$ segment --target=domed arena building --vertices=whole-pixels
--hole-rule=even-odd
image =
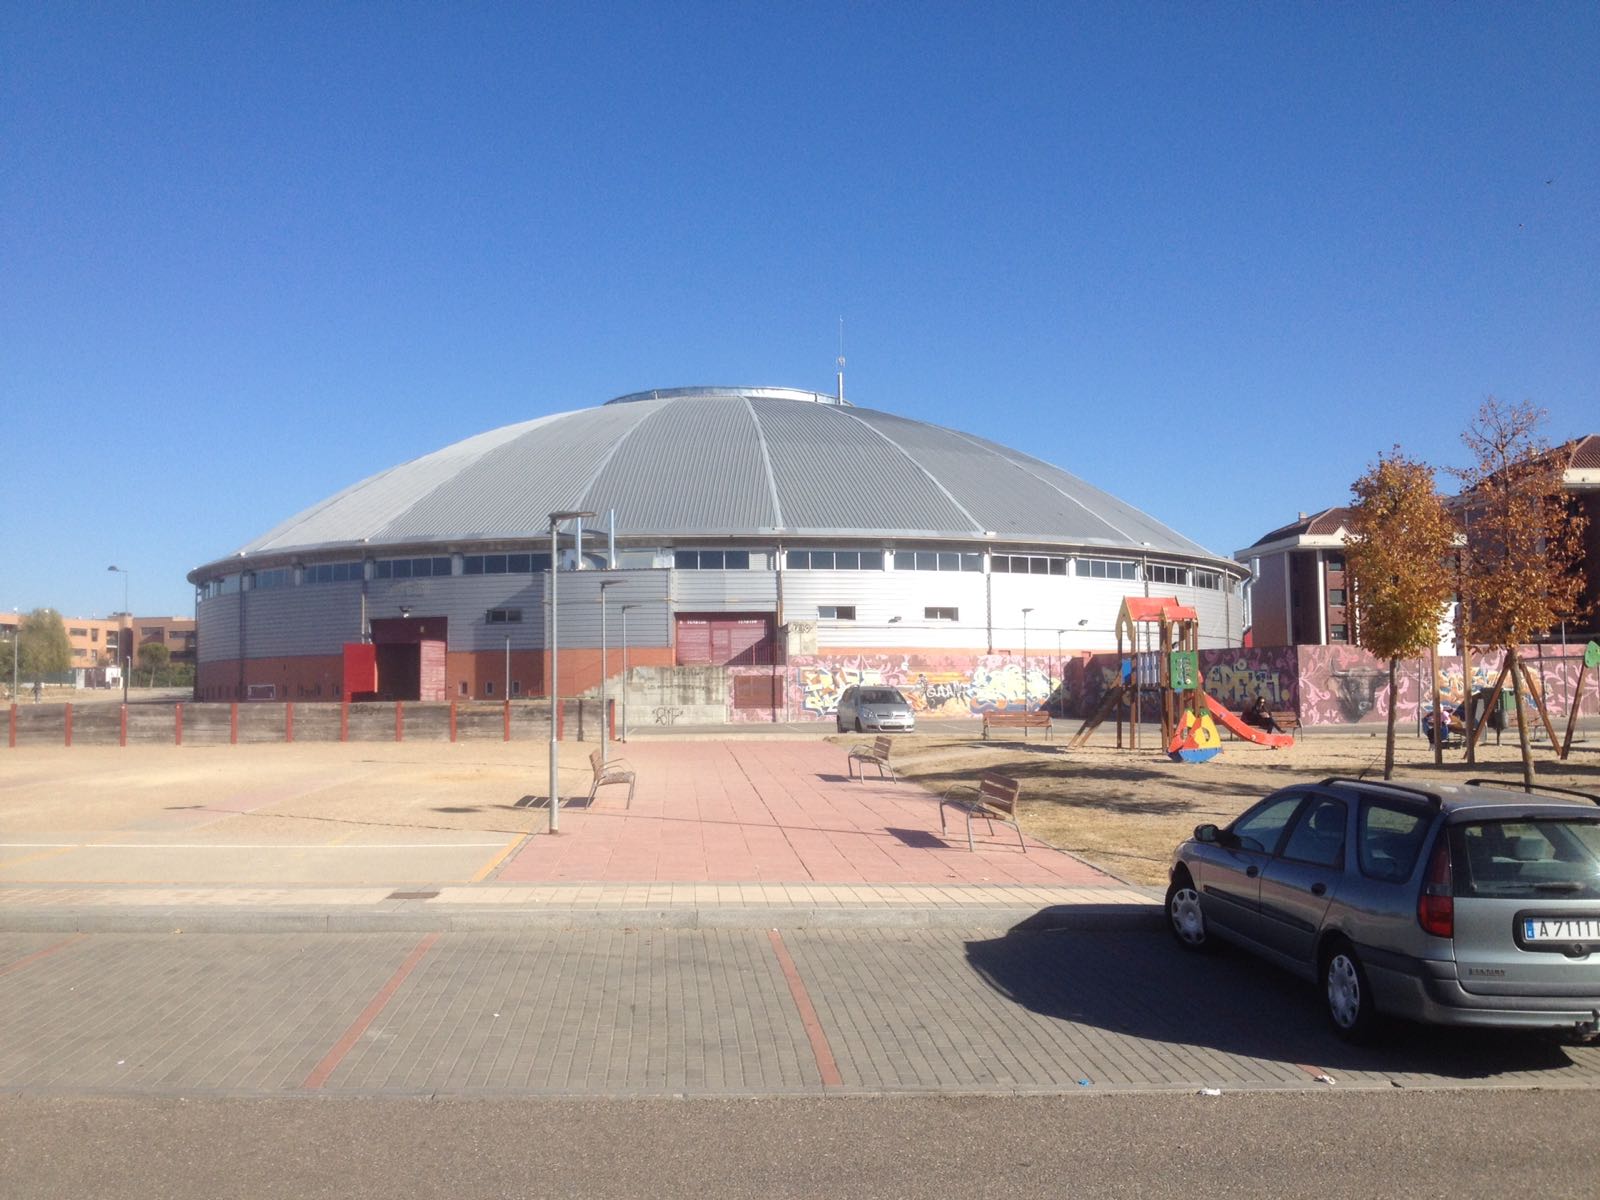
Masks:
[[[842,687],[855,681],[899,684],[924,712],[949,715],[1048,702],[1070,660],[1114,646],[1113,624],[1123,596],[1174,596],[1199,611],[1202,647],[1239,646],[1244,569],[1060,468],[980,437],[797,389],[706,387],[649,391],[483,433],[355,483],[188,576],[198,589],[198,699],[510,699],[548,694],[549,592],[556,585],[560,694],[579,695],[628,671],[627,691],[639,722],[827,718]]]

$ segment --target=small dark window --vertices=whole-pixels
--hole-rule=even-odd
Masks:
[[[463,557],[463,575],[480,575],[485,573],[484,564],[484,555],[469,555]]]
[[[729,550],[724,553],[724,568],[731,570],[748,570],[750,566],[749,550]]]
[[[856,606],[832,605],[819,605],[818,610],[819,619],[831,619],[852,621],[856,619]]]
[[[1328,602],[1330,606],[1337,607],[1342,607],[1346,605],[1346,590],[1342,588],[1337,588],[1328,590]]]
[[[532,569],[532,556],[528,554],[513,554],[507,556],[507,567],[508,573],[525,574],[530,573]]]
[[[959,620],[958,609],[953,607],[926,607],[924,611],[925,620],[948,621],[954,621]]]

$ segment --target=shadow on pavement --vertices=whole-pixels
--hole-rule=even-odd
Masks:
[[[1550,1035],[1431,1027],[1394,1022],[1368,1047],[1346,1045],[1327,1028],[1318,993],[1312,985],[1236,951],[1203,957],[1185,953],[1162,933],[1040,932],[1020,929],[997,938],[966,943],[966,956],[973,969],[1002,996],[1042,1016],[1142,1038],[1213,1049],[1240,1056],[1347,1071],[1426,1075],[1458,1080],[1485,1080],[1515,1072],[1566,1070],[1575,1064],[1574,1053],[1588,1059],[1596,1051],[1562,1046]]]

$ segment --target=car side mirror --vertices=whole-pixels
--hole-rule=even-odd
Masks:
[[[1194,840],[1201,843],[1214,844],[1220,842],[1219,829],[1215,824],[1208,823],[1197,826],[1194,831]]]

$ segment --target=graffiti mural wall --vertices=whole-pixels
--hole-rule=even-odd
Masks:
[[[901,689],[920,717],[968,717],[987,711],[1043,706],[1056,688],[1055,659],[1045,656],[1027,658],[997,655],[965,656],[843,654],[791,660],[790,709],[792,719],[831,719],[843,689],[856,684],[883,684]]]
[[[1237,712],[1253,698],[1262,698],[1271,709],[1289,710],[1299,708],[1299,666],[1294,647],[1266,647],[1200,651],[1200,665],[1205,689],[1213,698]]]

